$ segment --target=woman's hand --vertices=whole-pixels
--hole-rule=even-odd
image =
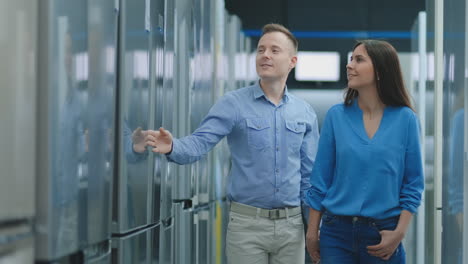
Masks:
[[[320,261],[320,257],[319,240],[319,232],[312,232],[310,228],[307,232],[306,237],[306,244],[307,250],[313,261],[317,263],[318,262]]]
[[[403,239],[412,217],[412,213],[407,210],[402,210],[400,215],[396,229],[392,231],[390,230],[384,230],[380,231],[381,238],[381,242],[377,245],[369,246],[367,248],[370,255],[386,260],[390,259],[393,254],[400,243]]]
[[[319,263],[320,261],[319,235],[319,227],[320,221],[322,214],[321,212],[312,208],[309,208],[309,215],[307,231],[306,238],[306,244],[307,250],[312,259],[314,263]]]
[[[384,230],[380,232],[381,237],[381,241],[379,244],[367,247],[369,254],[373,256],[378,257],[384,260],[389,260],[402,240],[405,234],[396,230],[392,231],[388,230]]]

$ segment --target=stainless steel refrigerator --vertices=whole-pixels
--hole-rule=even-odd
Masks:
[[[39,4],[38,94],[37,168],[36,203],[37,209],[35,255],[36,261],[47,262],[110,263],[111,192],[114,163],[116,55],[118,6],[114,0],[61,1],[55,0],[43,0]]]
[[[164,0],[122,0],[120,2],[118,64],[118,70],[119,74],[117,103],[118,115],[118,135],[116,145],[118,145],[118,165],[113,187],[112,240],[112,263],[159,263],[159,251],[161,220],[160,222],[161,187],[163,164],[163,157],[153,155],[149,148],[140,150],[137,146],[142,140],[142,135],[145,130],[159,128],[162,124],[162,103],[164,48]]]
[[[246,67],[247,61],[238,60],[247,47],[240,44],[246,39],[240,32],[240,19],[225,14],[223,1],[216,1],[196,0],[190,1],[176,0],[174,5],[176,10],[174,20],[175,53],[173,57],[175,77],[174,84],[176,97],[174,114],[173,135],[177,137],[187,136],[198,127],[215,101],[227,91],[238,88],[242,84],[239,79],[243,76],[234,76],[234,70],[241,70]],[[175,222],[174,227],[174,245],[175,263],[216,263],[223,260],[224,244],[224,235],[223,228],[226,224],[225,218],[227,211],[226,201],[224,188],[230,165],[229,152],[224,139],[214,150],[193,164],[175,167],[176,171],[173,181],[173,194]],[[237,24],[227,24],[224,19],[234,20]],[[226,37],[231,35],[226,30],[232,31],[233,38]],[[230,48],[224,49],[224,45],[228,45],[227,40]],[[233,81],[229,83],[231,77]]]
[[[35,215],[35,179],[36,157],[35,151],[36,105],[35,99],[37,91],[36,79],[37,69],[36,65],[37,51],[37,28],[29,25],[35,25],[37,17],[37,3],[24,0],[16,1],[0,1],[0,56],[2,60],[0,67],[0,85],[1,89],[0,104],[0,147],[0,264],[15,264],[32,263],[34,256],[34,238],[32,225]]]

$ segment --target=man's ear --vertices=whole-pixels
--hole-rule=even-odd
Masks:
[[[296,66],[297,62],[297,55],[294,55],[291,59],[290,65],[290,69],[292,69]]]

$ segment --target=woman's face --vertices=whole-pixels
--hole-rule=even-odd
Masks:
[[[364,87],[370,87],[375,86],[374,68],[371,59],[368,54],[363,44],[357,46],[353,52],[350,60],[346,67],[347,69],[348,87],[357,90]]]

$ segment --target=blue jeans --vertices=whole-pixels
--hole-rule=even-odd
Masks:
[[[322,217],[322,222],[320,230],[320,246],[321,264],[375,264],[380,263],[405,264],[405,251],[401,242],[389,260],[385,260],[369,255],[366,247],[370,245],[375,245],[380,243],[381,237],[378,231],[385,230],[393,230],[397,227],[399,216],[381,220],[360,217],[342,216],[338,216],[325,212]]]

